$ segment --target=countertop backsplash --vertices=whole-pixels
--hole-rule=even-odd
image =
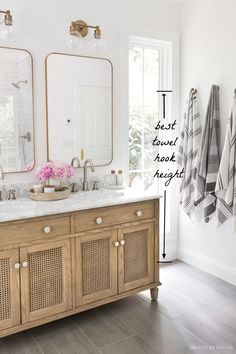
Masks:
[[[35,180],[31,182],[14,184],[4,183],[4,179],[0,185],[0,190],[2,193],[2,199],[7,201],[8,197],[8,191],[12,189],[16,190],[16,198],[23,198],[27,197],[28,193],[28,192],[34,185],[39,183],[39,181]],[[99,185],[99,189],[106,188],[107,188],[108,184],[107,180],[107,176],[100,177],[94,176],[90,176],[92,177],[88,178],[89,184],[89,189],[92,190],[92,187],[93,181],[98,181]],[[67,185],[67,186],[72,183],[78,183],[79,187],[79,190],[82,190],[83,177],[76,177],[78,176],[71,178],[72,179],[68,182],[64,184]]]

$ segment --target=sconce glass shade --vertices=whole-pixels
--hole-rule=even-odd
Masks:
[[[82,46],[82,38],[79,34],[75,35],[73,35],[69,34],[68,43],[68,47],[72,49],[74,48],[75,49],[80,49]]]
[[[14,24],[12,25],[5,25],[3,22],[0,26],[0,41],[4,42],[9,43],[17,41],[17,32],[16,28]]]
[[[106,49],[106,44],[105,40],[101,38],[99,39],[97,39],[93,37],[91,40],[91,45],[93,50],[96,51],[102,51]]]

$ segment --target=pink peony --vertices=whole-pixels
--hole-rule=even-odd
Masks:
[[[32,161],[28,164],[26,165],[25,170],[26,171],[31,171],[34,167],[34,160]]]
[[[55,162],[49,161],[41,168],[37,174],[37,176],[40,180],[44,180],[45,181],[50,179],[51,178],[57,178],[61,180],[72,177],[74,174],[74,170],[72,166],[67,164],[64,164],[59,162]]]
[[[54,165],[54,177],[61,179],[63,179],[67,177],[67,172],[66,165],[63,164],[58,162],[55,162]]]
[[[51,178],[55,177],[54,170],[54,163],[50,161],[43,165],[42,168],[38,171],[37,176],[40,180],[44,180],[45,181],[50,179]]]
[[[73,176],[74,174],[74,170],[72,166],[67,164],[66,166],[65,164],[66,170],[66,174],[67,178],[69,178]]]

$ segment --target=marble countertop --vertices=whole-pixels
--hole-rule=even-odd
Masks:
[[[0,223],[10,221],[30,218],[77,211],[124,204],[157,199],[161,197],[160,195],[147,193],[138,191],[133,191],[130,189],[126,189],[121,191],[111,190],[105,190],[71,193],[69,197],[66,199],[58,201],[34,201],[28,198],[21,198],[11,201],[0,201]]]

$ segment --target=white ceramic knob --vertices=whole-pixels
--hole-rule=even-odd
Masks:
[[[121,240],[120,243],[122,246],[125,245],[125,240]]]
[[[25,260],[22,264],[22,267],[25,268],[28,266],[28,262],[26,261]]]
[[[136,215],[139,217],[143,215],[141,214],[143,214],[141,210],[138,210],[136,213]]]
[[[15,269],[19,269],[20,267],[20,263],[15,263],[14,267]]]
[[[97,225],[98,224],[102,224],[103,221],[101,217],[98,217],[96,220]]]
[[[113,244],[117,247],[120,245],[119,241],[117,241]]]
[[[45,231],[43,232],[47,234],[51,232],[51,227],[49,226],[46,226],[46,228],[45,226],[43,230]]]

